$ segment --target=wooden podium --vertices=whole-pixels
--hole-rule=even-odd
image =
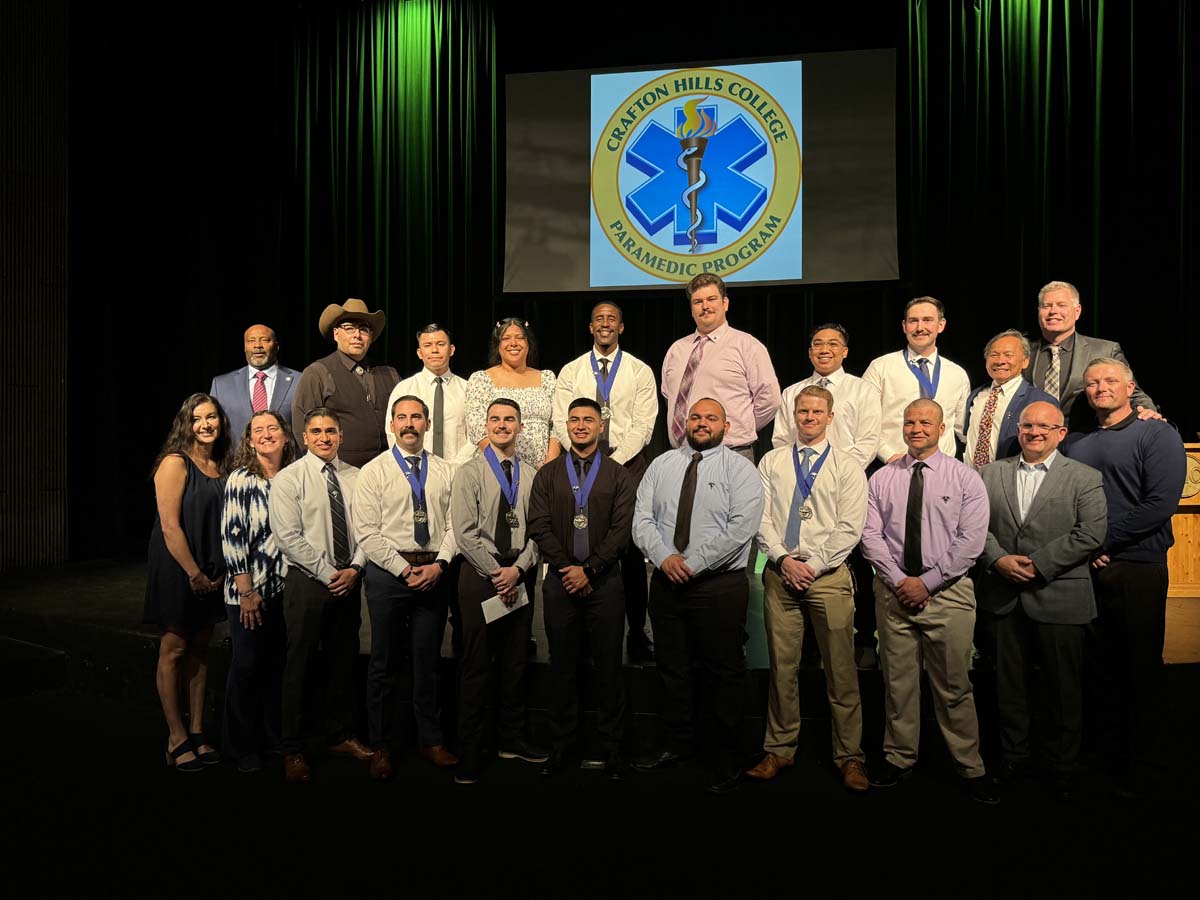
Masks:
[[[1168,552],[1168,563],[1170,582],[1168,597],[1200,598],[1200,443],[1184,444],[1187,455],[1187,473],[1181,498],[1177,510],[1171,519],[1175,542]]]

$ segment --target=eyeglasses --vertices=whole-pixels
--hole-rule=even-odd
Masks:
[[[348,336],[359,333],[370,336],[372,332],[371,326],[364,323],[359,323],[347,322],[335,326],[336,329],[341,331]]]
[[[1051,425],[1039,423],[1031,423],[1021,422],[1018,427],[1022,431],[1028,433],[1046,434],[1052,431],[1065,429],[1066,425]]]
[[[846,346],[844,343],[838,340],[831,340],[827,341],[819,340],[815,340],[810,343],[811,349],[818,350],[825,348],[836,351]]]

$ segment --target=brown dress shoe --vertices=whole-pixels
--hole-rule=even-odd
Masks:
[[[782,757],[768,751],[763,759],[756,765],[745,773],[746,777],[756,780],[764,781],[773,779],[779,774],[781,770],[794,765],[794,760]]]
[[[860,792],[869,791],[870,783],[863,765],[859,760],[851,759],[841,767],[841,772],[844,786],[851,791]]]
[[[370,772],[370,778],[377,780],[388,780],[392,778],[393,770],[389,750],[382,748],[377,750],[371,755]]]
[[[459,758],[449,751],[442,745],[437,745],[433,746],[425,747],[420,748],[420,754],[427,760],[437,767],[446,768],[457,766],[459,762]]]
[[[351,737],[329,747],[327,752],[331,754],[348,756],[359,761],[369,761],[373,759],[373,753],[355,737]]]
[[[285,778],[288,783],[307,783],[311,781],[311,770],[303,754],[299,753],[290,753],[284,756],[284,768]]]

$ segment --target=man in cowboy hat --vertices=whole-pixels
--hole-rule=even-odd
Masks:
[[[308,410],[323,407],[333,410],[341,423],[344,439],[339,455],[344,462],[360,467],[388,448],[386,433],[387,399],[399,380],[398,372],[390,366],[374,364],[368,357],[369,348],[382,332],[386,319],[384,311],[370,312],[363,300],[351,298],[343,304],[329,304],[319,319],[319,331],[323,337],[333,339],[337,347],[333,353],[310,364],[301,375],[293,403],[293,421],[303,421]]]

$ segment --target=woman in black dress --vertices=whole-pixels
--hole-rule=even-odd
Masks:
[[[162,626],[156,682],[169,733],[166,751],[167,762],[180,771],[193,772],[220,761],[219,753],[204,739],[203,720],[208,650],[213,625],[226,617],[221,587],[225,574],[220,528],[225,481],[229,466],[230,442],[228,420],[218,401],[206,394],[196,392],[183,403],[152,469],[158,514],[149,541],[144,622]],[[188,728],[184,725],[180,702],[181,684],[185,684],[189,711]]]

